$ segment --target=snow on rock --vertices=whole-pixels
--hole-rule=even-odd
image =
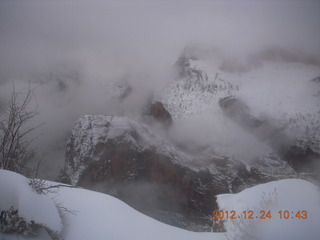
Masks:
[[[311,183],[300,179],[286,179],[258,185],[244,190],[236,194],[222,194],[217,196],[217,200],[220,210],[227,211],[234,210],[240,218],[234,220],[226,219],[224,225],[231,239],[244,239],[245,231],[249,231],[253,235],[259,235],[259,239],[268,240],[286,239],[295,240],[315,240],[319,239],[320,233],[319,225],[320,219],[320,192],[318,187]],[[256,219],[256,215],[259,218],[261,210],[270,211],[272,215],[271,219]],[[254,219],[243,219],[243,215],[239,215],[244,211],[250,210],[254,211]],[[307,219],[300,219],[295,216],[298,211],[307,211]],[[279,211],[289,211],[290,214],[289,219],[280,218]]]
[[[233,156],[233,153],[236,157],[240,154],[233,152],[235,148],[243,148],[248,144],[255,150],[259,145],[252,143],[243,145],[243,139],[234,144],[228,140],[240,134],[233,134],[238,127],[228,123],[228,118],[224,116],[219,106],[220,99],[231,96],[243,102],[247,105],[251,115],[258,119],[265,120],[277,125],[283,132],[294,139],[299,140],[298,144],[305,148],[309,147],[315,152],[320,153],[320,118],[319,83],[311,80],[319,75],[319,66],[311,63],[306,60],[294,61],[287,59],[276,60],[257,55],[248,56],[243,68],[236,60],[230,66],[233,70],[223,67],[227,61],[217,52],[207,51],[190,47],[185,49],[175,66],[179,73],[176,79],[157,93],[156,98],[161,101],[172,116],[175,122],[183,120],[192,121],[195,116],[201,117],[202,121],[212,122],[206,128],[213,137],[207,139],[219,149],[227,149],[228,155],[224,150],[218,154]],[[269,153],[267,151],[263,151],[258,157]],[[242,138],[251,133],[241,134]]]
[[[134,240],[161,240],[165,239],[186,240],[226,240],[224,233],[199,233],[191,232],[167,225],[157,221],[138,212],[126,204],[115,198],[108,195],[81,189],[60,188],[58,199],[68,208],[75,210],[76,214],[66,216],[66,230],[62,233],[65,240],[107,239],[118,240],[123,240],[127,239]]]
[[[197,114],[217,107],[219,99],[228,96],[233,95],[242,100],[247,104],[254,115],[263,115],[278,119],[283,119],[285,115],[292,118],[296,113],[304,114],[319,114],[319,83],[311,80],[320,75],[319,66],[310,64],[305,62],[277,61],[258,59],[259,64],[252,66],[245,71],[227,71],[221,65],[223,61],[223,57],[217,60],[218,55],[213,58],[209,58],[203,53],[197,53],[197,49],[193,49],[193,53],[183,53],[176,63],[176,68],[181,72],[177,79],[160,91],[158,93],[157,98],[161,100],[172,115],[174,119],[185,118],[191,115]]]
[[[35,223],[40,224],[47,227],[53,231],[60,232],[62,228],[61,218],[60,217],[57,209],[52,199],[45,195],[40,195],[35,192],[29,185],[29,180],[19,174],[4,170],[0,170],[0,212],[9,210],[11,206],[18,211],[19,216],[23,218],[28,222],[34,221]]]
[[[266,155],[262,156],[255,161],[250,164],[250,166],[259,169],[260,172],[264,174],[276,177],[277,176],[297,177],[297,174],[291,166],[286,162],[282,160],[281,160],[279,156],[273,153],[271,153]]]
[[[234,191],[263,182],[269,181],[271,177],[260,174],[256,171],[246,170],[245,165],[241,162],[215,155],[213,149],[201,150],[197,156],[184,152],[171,143],[154,132],[147,126],[128,119],[124,117],[96,116],[86,115],[77,122],[69,139],[66,155],[66,168],[72,180],[72,184],[94,190],[98,190],[115,196],[128,203],[133,207],[156,218],[169,223],[169,219],[157,218],[159,209],[165,211],[180,213],[189,220],[182,226],[187,227],[196,220],[196,224],[211,225],[210,219],[201,219],[203,212],[210,212],[216,207],[214,195]],[[141,185],[148,186],[141,189]]]
[[[68,168],[72,170],[71,183],[75,184],[77,183],[80,175],[89,163],[95,160],[99,161],[99,154],[103,153],[99,146],[104,146],[109,141],[130,143],[130,146],[140,152],[144,151],[146,149],[157,148],[157,153],[169,156],[174,161],[185,161],[186,163],[191,160],[190,156],[174,148],[174,146],[153,132],[145,125],[136,122],[125,117],[116,116],[86,115],[78,120],[73,128],[72,135],[68,140],[67,145],[67,158],[70,162]]]

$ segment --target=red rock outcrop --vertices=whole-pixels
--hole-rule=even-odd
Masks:
[[[85,116],[77,122],[69,139],[66,155],[66,166],[73,183],[79,186],[111,194],[126,202],[135,208],[151,216],[172,224],[172,222],[162,219],[157,215],[159,211],[165,211],[182,215],[188,223],[210,224],[210,217],[213,210],[217,209],[216,200],[216,195],[221,193],[236,192],[244,188],[270,179],[255,169],[248,170],[243,163],[220,157],[211,156],[205,160],[201,159],[196,159],[174,148],[171,144],[160,138],[146,127],[123,117]],[[188,227],[180,223],[175,223],[181,227]],[[196,168],[195,160],[201,168]],[[210,216],[206,220],[202,218]]]
[[[157,101],[157,102],[152,103],[149,110],[149,115],[155,119],[157,121],[163,124],[164,126],[169,127],[172,125],[172,117],[168,111],[165,108],[161,102]]]

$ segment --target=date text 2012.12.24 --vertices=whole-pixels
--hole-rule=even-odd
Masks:
[[[279,219],[307,219],[308,217],[308,213],[306,210],[292,211],[287,210],[275,212],[273,212],[270,210],[265,210],[257,211],[249,210],[243,211],[238,213],[238,212],[234,210],[228,211],[230,210],[222,210],[218,211],[214,211],[212,212],[213,214],[212,219],[218,219],[222,220],[231,219],[241,219],[239,218],[252,220],[255,219],[271,219],[275,217]]]

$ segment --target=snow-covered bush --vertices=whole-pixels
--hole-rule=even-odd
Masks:
[[[14,208],[10,206],[10,209],[6,211],[3,210],[0,215],[0,232],[8,234],[20,234],[28,237],[37,235],[37,233],[42,226],[40,224],[36,224],[34,221],[28,222],[24,219],[19,216],[18,210],[14,210]]]
[[[44,229],[51,238],[55,240],[58,239],[58,235],[62,229],[62,221],[55,203],[50,197],[45,194],[38,194],[29,184],[29,180],[21,175],[5,170],[0,170],[0,210],[1,214],[0,221],[0,232],[11,234],[20,234],[26,236],[33,236],[37,235],[39,229]]]

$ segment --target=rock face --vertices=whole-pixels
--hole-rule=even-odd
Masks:
[[[157,101],[157,102],[152,103],[150,107],[149,114],[151,116],[157,121],[163,124],[164,126],[169,127],[172,125],[172,117],[168,111],[166,110],[161,102]]]
[[[273,178],[262,173],[256,168],[248,168],[244,163],[223,157],[216,156],[209,150],[195,157],[178,150],[169,142],[162,139],[145,126],[124,117],[92,116],[86,115],[76,123],[68,142],[66,154],[66,168],[73,184],[113,195],[126,202],[140,211],[165,222],[181,227],[187,228],[191,223],[210,224],[211,212],[217,208],[215,196],[220,193],[237,192],[248,186],[254,185],[263,182],[269,181]],[[172,213],[182,216],[183,220],[178,222],[160,214],[161,212]],[[202,217],[210,217],[204,221]]]
[[[174,133],[175,128],[184,121],[199,124],[195,119],[201,118],[212,121],[207,130],[215,136],[204,144],[194,147],[189,141],[169,140],[178,142],[173,143],[164,139],[165,134],[158,135],[147,126],[124,117],[98,116],[85,116],[77,122],[68,141],[66,156],[66,170],[73,184],[107,193],[117,197],[144,213],[164,222],[189,229],[191,225],[210,224],[211,212],[217,208],[215,196],[222,193],[237,192],[247,187],[273,180],[298,176],[297,172],[319,159],[319,113],[310,108],[307,112],[311,115],[305,118],[301,110],[287,111],[286,106],[294,107],[295,103],[299,103],[299,98],[292,104],[287,99],[295,99],[292,94],[286,94],[287,90],[279,92],[265,91],[265,87],[282,89],[280,82],[283,73],[276,63],[265,61],[263,57],[255,56],[249,63],[225,62],[227,69],[223,70],[216,57],[205,54],[212,63],[207,64],[205,56],[201,61],[201,52],[190,50],[182,55],[175,65],[176,79],[154,96],[154,103],[149,105],[141,118],[155,129]],[[273,53],[265,59],[275,58],[285,62],[291,59],[294,63],[303,61],[283,54]],[[300,145],[289,133],[291,129],[297,129],[298,134],[306,132],[304,140]],[[301,80],[297,77],[293,83],[291,73],[286,75],[290,84],[294,84],[293,89],[299,89]],[[257,70],[259,67],[273,74],[267,77],[272,81],[265,81],[264,71]],[[297,66],[285,65],[294,73]],[[256,146],[260,147],[260,143],[264,147],[254,152]],[[257,117],[262,111],[267,117]],[[250,153],[251,149],[253,154],[242,154],[242,150]],[[191,138],[193,141],[193,131],[190,131]],[[303,170],[299,176],[308,172]],[[314,98],[307,101],[313,103]],[[258,101],[254,105],[251,101]]]
[[[265,142],[278,152],[283,152],[289,150],[290,142],[291,141],[283,132],[279,127],[277,127],[268,120],[266,119],[260,119],[252,115],[249,108],[244,102],[232,96],[230,96],[220,99],[219,105],[225,115],[239,125],[240,127],[249,132],[261,141]]]
[[[226,97],[219,100],[219,105],[225,115],[231,119],[244,129],[260,140],[265,142],[298,172],[305,171],[312,172],[312,168],[320,162],[320,153],[313,149],[311,143],[300,144],[298,139],[291,139],[279,128],[266,119],[260,119],[250,114],[250,110],[245,103],[233,97]]]
[[[320,155],[319,151],[313,150],[311,146],[307,145],[302,145],[298,143],[298,144],[293,145],[284,153],[284,157],[289,163],[296,171],[302,172],[309,172],[316,176],[312,177],[317,177],[318,175],[318,180],[320,180],[318,174],[317,170],[317,166],[319,166],[320,160]]]

